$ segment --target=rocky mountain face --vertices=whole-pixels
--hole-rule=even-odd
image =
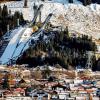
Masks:
[[[45,3],[44,6],[42,13],[44,16],[44,12],[45,10],[45,15],[47,15],[50,10],[50,9],[53,5],[53,10],[52,10],[54,14],[54,15],[51,19],[51,23],[54,25],[66,27],[67,25],[69,29],[69,31],[73,31],[78,33],[81,34],[85,34],[93,37],[94,38],[99,39],[100,37],[100,6],[98,5],[91,5],[86,7],[82,5],[69,4],[69,5],[53,4],[48,4],[48,6],[47,8]]]

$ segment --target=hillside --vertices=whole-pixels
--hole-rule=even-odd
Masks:
[[[92,42],[92,41],[89,37],[84,35],[80,38],[81,37],[76,38],[70,37],[69,34],[67,27],[64,31],[58,32],[60,31],[50,32],[46,32],[44,31],[42,35],[39,36],[38,40],[32,40],[30,43],[30,48],[26,50],[23,54],[17,61],[18,64],[29,64],[30,67],[33,67],[45,65],[45,64],[52,65],[58,64],[63,67],[69,69],[74,69],[76,68],[74,67],[79,65],[83,67],[87,67],[87,60],[88,54],[87,56],[88,51],[93,51],[93,53],[96,49],[96,46],[94,42]],[[95,56],[91,56],[94,58],[91,58],[92,62],[93,66],[95,62]],[[34,44],[36,45],[33,45]]]
[[[8,10],[11,10],[11,13],[9,14],[13,14],[17,11],[21,12],[24,17],[24,19],[28,21],[32,21],[34,17],[34,15],[35,7],[39,7],[42,3],[43,5],[41,12],[41,21],[39,20],[40,23],[42,21],[43,23],[45,19],[51,18],[50,21],[49,25],[48,24],[45,28],[48,26],[50,25],[51,28],[48,32],[48,28],[46,31],[47,32],[45,36],[45,32],[44,28],[43,31],[38,33],[40,34],[33,39],[33,43],[34,43],[37,44],[35,51],[34,51],[37,56],[36,56],[35,60],[40,60],[41,54],[40,52],[47,54],[47,56],[50,55],[47,58],[47,61],[53,59],[58,61],[55,61],[57,64],[60,60],[61,65],[65,67],[71,65],[71,66],[75,66],[80,65],[76,63],[79,62],[84,61],[81,66],[85,67],[87,56],[87,51],[96,51],[96,47],[94,42],[92,42],[92,38],[93,40],[98,39],[100,39],[100,5],[96,4],[92,4],[88,6],[83,6],[79,1],[75,0],[73,4],[69,3],[65,3],[65,0],[63,0],[63,2],[60,0],[47,1],[45,2],[40,1],[35,2],[31,0],[29,0],[27,6],[24,6],[25,3],[22,1],[15,1],[4,3],[1,4],[1,9],[5,3],[8,7]],[[8,50],[12,49],[11,46],[8,45],[2,57],[1,58],[1,62],[2,62],[6,63],[10,57],[12,58],[17,57],[27,48],[29,48],[31,41],[29,41],[29,45],[26,45],[27,41],[25,41],[31,37],[26,37],[28,33],[29,34],[32,33],[30,29],[27,32],[27,28],[24,29],[24,26],[21,26],[22,31],[21,33],[21,29],[19,32],[18,31],[15,33],[19,33],[17,36],[15,35],[15,38],[11,39],[13,40],[8,43],[11,44],[16,38],[16,41],[14,42],[14,46],[12,45],[14,53],[14,55],[12,51],[12,55],[8,54]],[[52,38],[53,33],[52,32],[54,28],[54,26],[60,26],[60,30],[58,31],[57,32],[57,36],[55,36],[55,39],[52,39],[53,37]],[[26,55],[23,55],[31,58],[31,49],[34,49],[30,47],[28,55],[26,50]],[[50,38],[51,37],[52,40],[50,40],[50,44],[46,44],[45,44]],[[26,36],[19,38],[18,36],[22,35],[20,34],[24,34]],[[44,40],[43,36],[46,37],[45,43],[41,44]],[[36,43],[38,42],[37,39],[40,40],[40,44],[38,44]],[[63,29],[66,30],[67,28],[67,32],[63,31]],[[80,35],[83,37],[77,37],[77,35],[80,36]],[[22,45],[19,46],[19,45],[20,41]],[[46,62],[46,64],[50,63],[51,62]],[[52,57],[51,57],[50,53],[53,55]],[[32,30],[33,28],[35,26],[32,26]],[[59,32],[61,32],[61,33],[59,36]],[[41,34],[43,34],[43,35],[41,38]],[[46,47],[46,45],[50,46],[48,47]],[[39,49],[43,49],[41,50],[39,52]],[[93,60],[95,61],[95,56]],[[67,62],[62,62],[65,61],[66,61],[67,58]],[[67,37],[66,35],[65,33],[67,33]],[[65,52],[69,52],[68,54]],[[38,52],[39,54],[38,56],[37,54]],[[34,59],[34,55],[32,59]],[[16,19],[18,19],[17,16]],[[53,34],[56,35],[56,33]],[[50,37],[48,35],[50,34]],[[73,35],[73,36],[70,35],[74,34]],[[26,47],[25,48],[25,49],[22,48]],[[76,55],[73,54],[76,53]],[[76,56],[75,57],[75,58],[72,57]],[[37,20],[38,22],[38,17]],[[15,48],[17,47],[18,49]],[[49,51],[53,50],[50,52]],[[85,57],[83,56],[86,55]],[[52,14],[52,18],[51,16]],[[88,37],[89,35],[89,39]],[[56,40],[57,38],[57,42]],[[5,62],[4,60],[5,58]],[[77,62],[76,60],[77,58]]]
[[[100,7],[99,5],[93,5],[85,7],[81,5],[69,5],[65,7],[63,8],[65,9],[61,9],[61,6],[59,6],[58,10],[57,10],[54,12],[55,16],[53,21],[51,22],[55,25],[59,25],[57,26],[61,25],[63,26],[67,25],[68,26],[70,31],[72,32],[72,31],[76,33],[76,32],[81,34],[85,34],[91,36],[92,36],[97,39],[100,38],[100,23],[99,8],[97,7]],[[91,7],[95,6],[95,9]],[[59,12],[60,9],[60,14]]]
[[[69,31],[81,34],[85,34],[93,37],[96,39],[99,39],[100,37],[100,5],[96,4],[91,4],[90,6],[86,6],[86,7],[82,5],[79,1],[75,0],[74,4],[61,4],[66,2],[65,1],[66,0],[63,0],[63,2],[60,1],[62,0],[52,0],[54,1],[46,2],[36,2],[36,5],[40,5],[42,3],[44,5],[42,11],[42,21],[44,21],[46,17],[49,13],[53,13],[54,15],[51,19],[51,23],[56,26],[61,26],[65,27],[68,26],[69,30]],[[23,13],[24,17],[25,20],[29,20],[29,21],[33,19],[34,14],[32,13],[34,13],[33,9],[34,1],[30,0],[28,3],[28,7],[27,8],[23,8],[24,2],[22,1],[13,2],[12,0],[11,4],[9,1],[9,3],[5,3],[12,12],[13,13],[17,10]],[[4,3],[0,4],[3,5],[3,4]],[[61,3],[58,3],[59,2]]]

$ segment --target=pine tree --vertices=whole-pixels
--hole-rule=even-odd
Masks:
[[[17,22],[20,17],[20,14],[17,10],[14,14],[13,19],[14,27],[18,26],[17,25]]]
[[[2,16],[2,9],[0,5],[0,19]]]
[[[93,2],[91,0],[87,0],[87,5],[89,5]]]
[[[9,89],[9,85],[8,74],[6,74],[4,78],[3,87],[5,89]]]
[[[2,24],[2,9],[0,5],[0,38],[2,35],[2,28],[1,30]]]
[[[2,13],[2,17],[5,18],[8,16],[8,9],[6,5],[4,5],[3,8]]]
[[[9,10],[9,15],[11,15],[11,10]]]
[[[91,4],[93,2],[90,0],[84,0],[84,1],[83,5],[86,6]]]
[[[69,0],[69,3],[73,3],[73,0]]]

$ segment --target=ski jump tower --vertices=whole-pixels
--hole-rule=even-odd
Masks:
[[[35,19],[35,17],[38,10],[38,15],[40,16],[37,16],[40,23],[41,21],[41,9],[43,6],[44,5],[40,5],[40,8],[38,8],[38,4],[37,6],[35,2],[33,6],[34,15],[33,15]]]

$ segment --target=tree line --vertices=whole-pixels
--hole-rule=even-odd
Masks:
[[[69,34],[67,27],[64,31],[60,32],[56,31],[55,33],[54,31],[55,37],[55,38],[50,40],[50,42],[48,43],[43,42],[41,38],[38,39],[40,40],[36,43],[35,47],[33,47],[31,46],[28,50],[24,52],[23,56],[18,59],[17,62],[19,64],[29,64],[32,68],[33,66],[35,67],[39,65],[41,66],[42,65],[54,65],[58,64],[63,67],[67,69],[75,69],[75,67],[80,65],[82,67],[86,67],[87,60],[88,58],[87,51],[91,51],[95,52],[96,50],[96,46],[94,42],[92,42],[92,38],[87,37],[89,36],[84,35],[81,37],[70,37]],[[43,54],[40,53],[42,52],[46,55],[43,59]],[[94,60],[93,63],[95,63],[95,59],[92,60]]]
[[[81,1],[86,7],[86,5],[90,5],[92,3],[96,3],[100,4],[100,0],[78,0]]]
[[[78,0],[82,2],[84,6],[90,5],[92,3],[96,3],[100,4],[100,0]],[[73,3],[74,0],[69,0],[69,3]]]
[[[0,5],[0,37],[6,33],[7,32],[7,28],[9,24],[9,28],[10,30],[16,27],[17,27],[18,23],[18,18],[19,20],[19,24],[22,25],[26,22],[25,21],[23,17],[23,14],[17,11],[13,14],[11,14],[11,10],[8,10],[7,6],[5,4],[2,8]]]

